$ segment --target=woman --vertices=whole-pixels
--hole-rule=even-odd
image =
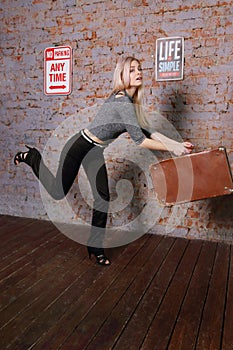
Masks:
[[[78,173],[81,163],[86,173],[92,189],[94,199],[92,219],[92,228],[90,237],[88,241],[88,246],[89,258],[93,254],[98,264],[105,266],[110,265],[110,260],[105,256],[102,244],[103,240],[103,233],[106,226],[109,200],[109,193],[107,173],[103,153],[105,148],[122,133],[127,132],[138,146],[152,150],[168,151],[172,152],[176,155],[181,155],[192,151],[193,145],[188,142],[179,143],[157,132],[150,134],[144,129],[147,125],[147,121],[143,113],[142,106],[143,85],[142,70],[139,60],[129,56],[125,60],[118,62],[114,74],[114,87],[111,94],[97,114],[95,118],[88,128],[83,130],[69,140],[62,151],[56,176],[54,177],[45,164],[38,150],[27,146],[28,152],[18,152],[13,160],[16,165],[22,162],[28,164],[48,192],[53,198],[58,200],[64,198],[70,189]]]

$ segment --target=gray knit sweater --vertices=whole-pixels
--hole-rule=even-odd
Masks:
[[[139,145],[144,141],[146,137],[150,137],[150,133],[144,129],[141,128],[138,123],[134,104],[132,99],[125,91],[125,95],[117,96],[116,98],[116,93],[111,95],[105,102],[98,112],[95,118],[91,123],[88,128],[90,132],[101,140],[110,143],[123,133],[127,132],[135,143]]]

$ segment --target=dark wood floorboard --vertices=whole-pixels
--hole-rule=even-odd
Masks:
[[[21,350],[59,350],[138,350],[176,350],[180,349],[187,350],[233,350],[233,258],[232,245],[198,240],[190,240],[146,234],[129,245],[106,250],[113,263],[108,267],[101,267],[87,257],[86,247],[75,242],[65,236],[50,222],[1,215],[0,223],[0,349]]]

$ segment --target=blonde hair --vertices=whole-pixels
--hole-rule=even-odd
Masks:
[[[118,61],[114,72],[113,81],[113,89],[111,94],[130,88],[130,68],[132,61],[136,61],[140,64],[139,60],[131,56],[129,56],[122,60],[122,59]],[[133,97],[133,103],[135,104],[135,108],[138,121],[138,122],[141,127],[145,127],[149,126],[147,119],[143,110],[143,107],[144,89],[142,84],[141,86],[137,88]]]

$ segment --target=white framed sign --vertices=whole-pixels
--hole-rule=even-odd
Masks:
[[[58,46],[56,47],[50,47],[45,49],[44,54],[44,93],[47,95],[67,95],[71,93],[72,83],[72,48],[69,46]]]
[[[168,37],[166,38],[160,38],[156,40],[156,80],[158,81],[179,80],[183,80],[184,58],[184,37]]]

